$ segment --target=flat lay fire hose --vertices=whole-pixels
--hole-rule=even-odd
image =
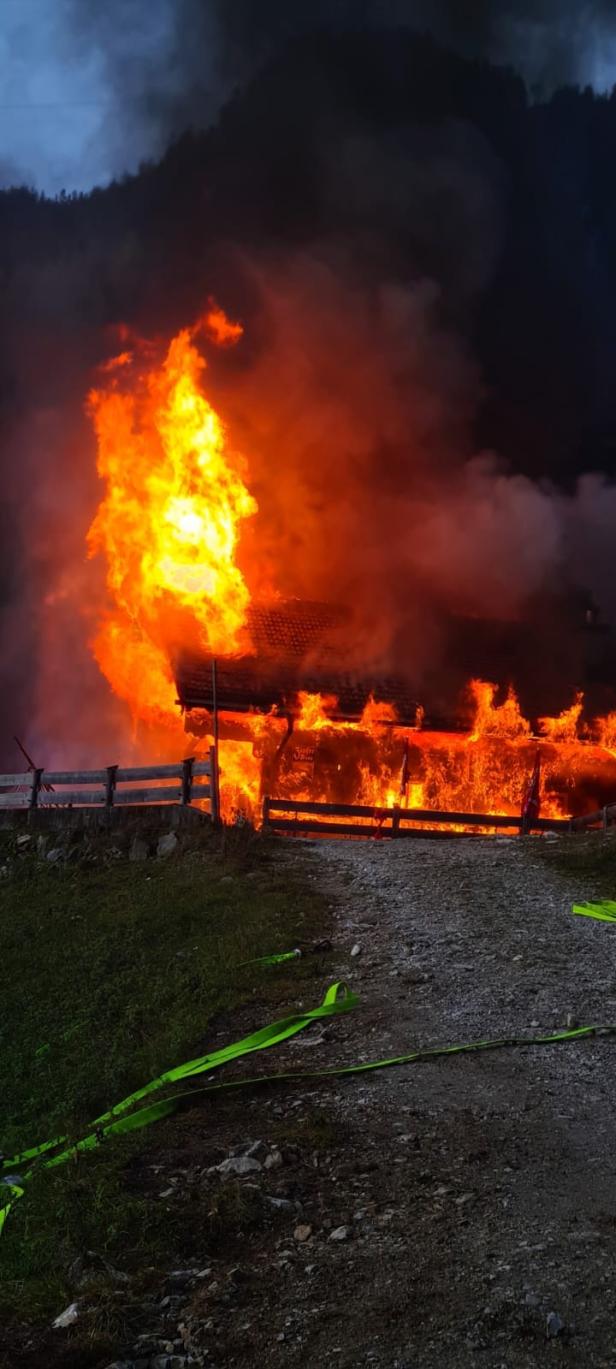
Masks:
[[[600,902],[586,902],[579,904],[573,904],[572,911],[574,915],[584,916],[597,920],[609,922],[616,922],[616,902],[610,901],[604,901]]]
[[[209,1072],[253,1052],[268,1048],[290,1038],[312,1023],[348,1012],[357,1005],[358,998],[342,981],[330,985],[321,1004],[315,1008],[296,1013],[260,1029],[234,1043],[170,1069],[128,1096],[93,1121],[84,1137],[75,1141],[62,1136],[26,1150],[0,1163],[0,1185],[11,1195],[0,1209],[0,1234],[15,1202],[24,1195],[25,1185],[37,1170],[54,1168],[98,1146],[109,1137],[142,1128],[175,1112],[201,1095],[232,1088],[251,1087],[263,1084],[349,1076],[379,1069],[431,1060],[451,1055],[513,1047],[541,1046],[574,1041],[591,1036],[616,1035],[616,1024],[593,1024],[539,1036],[515,1036],[426,1048],[383,1059],[310,1071],[290,1072],[236,1079],[170,1095],[133,1111],[134,1105],[165,1086]],[[574,912],[616,922],[616,904],[574,905]],[[273,964],[295,957],[298,953],[294,951],[260,959],[250,963]]]

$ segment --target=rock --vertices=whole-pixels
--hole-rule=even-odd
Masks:
[[[144,860],[148,858],[149,852],[148,843],[141,837],[135,836],[131,844],[129,851],[129,859],[131,862]]]
[[[173,832],[169,832],[160,837],[157,844],[157,857],[167,857],[174,853],[178,846],[178,840],[177,835]]]
[[[348,1240],[352,1234],[352,1228],[349,1226],[342,1225],[333,1229],[328,1237],[329,1241],[338,1242],[343,1242]]]
[[[273,1150],[265,1159],[264,1166],[267,1171],[281,1166],[283,1162],[281,1152],[278,1150]]]
[[[562,1334],[565,1330],[565,1323],[558,1313],[554,1312],[548,1312],[546,1319],[546,1338],[554,1338]]]
[[[214,1168],[223,1176],[230,1175],[241,1177],[250,1173],[255,1173],[262,1170],[262,1166],[260,1162],[254,1158],[243,1156],[231,1156],[220,1164]]]
[[[16,840],[16,845],[18,850],[22,850],[26,849],[30,844],[32,840],[31,835],[23,833],[19,835]]]
[[[233,883],[233,876],[229,875],[226,875],[220,878],[219,884],[224,885],[228,885]]]
[[[253,1142],[246,1148],[242,1151],[245,1155],[251,1158],[262,1158],[267,1149],[265,1142],[258,1140]]]
[[[56,863],[64,858],[64,853],[63,849],[59,847],[55,847],[48,851],[46,857],[47,861],[51,863]]]
[[[358,957],[361,953],[361,946],[359,943],[355,943],[352,948],[350,953],[351,957]]]
[[[289,1212],[295,1212],[295,1204],[289,1200],[271,1196],[266,1196],[266,1203],[275,1210]]]
[[[78,1302],[73,1302],[54,1320],[52,1324],[55,1329],[62,1329],[68,1327],[74,1323],[79,1318]]]
[[[295,1229],[293,1234],[296,1241],[302,1243],[308,1240],[312,1234],[312,1226],[305,1224],[300,1224]]]
[[[579,1021],[575,1014],[569,1012],[566,1017],[566,1028],[569,1030],[573,1030],[579,1027]]]

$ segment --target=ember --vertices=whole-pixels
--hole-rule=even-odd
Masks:
[[[198,333],[218,346],[235,346],[243,332],[212,301],[202,323],[177,335],[159,366],[141,343],[105,367],[102,386],[90,394],[89,407],[98,437],[98,471],[107,488],[88,536],[90,553],[106,556],[109,603],[92,647],[97,661],[115,693],[130,707],[146,753],[176,757],[186,746],[185,731],[205,750],[213,735],[212,661],[217,659],[222,808],[227,819],[238,813],[258,819],[263,796],[337,803],[518,816],[534,770],[542,816],[560,817],[593,809],[616,793],[616,714],[584,724],[582,693],[558,717],[525,718],[512,684],[501,699],[497,685],[477,678],[469,683],[465,708],[467,721],[427,716],[407,680],[361,671],[348,651],[349,614],[332,604],[253,598],[260,571],[241,546],[244,521],[255,519],[251,556],[258,556],[258,511],[245,458],[232,449],[225,426],[202,390],[206,364],[196,347]]]

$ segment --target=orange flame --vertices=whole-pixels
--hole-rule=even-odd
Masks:
[[[188,613],[192,627],[213,652],[234,653],[242,647],[250,591],[236,562],[240,524],[258,509],[244,482],[242,458],[229,450],[225,427],[200,388],[206,364],[194,345],[195,330],[184,329],[172,341],[161,367],[140,371],[137,358],[122,359],[121,376],[113,371],[107,388],[91,391],[88,404],[98,438],[98,471],[107,489],[88,535],[89,554],[104,553],[107,563],[107,585],[114,606],[93,643],[97,661],[117,693],[134,705],[136,684],[141,708],[149,696],[153,708],[175,709],[168,654],[182,635],[181,613]],[[222,338],[224,314],[215,312],[216,327]]]
[[[575,741],[578,736],[578,726],[583,707],[584,696],[582,692],[578,692],[571,706],[563,711],[556,717],[542,717],[538,719],[539,727],[542,734],[554,741]]]
[[[471,739],[475,740],[480,737],[497,736],[508,738],[513,738],[529,736],[531,730],[530,725],[521,713],[519,704],[514,688],[510,686],[504,704],[498,705],[494,702],[498,689],[498,685],[475,679],[470,681],[469,689],[475,703],[475,717]]]

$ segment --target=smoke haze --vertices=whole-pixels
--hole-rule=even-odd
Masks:
[[[616,78],[616,19],[609,3],[550,0],[502,0],[497,4],[471,0],[318,0],[233,0],[108,0],[102,7],[85,0],[4,0],[0,22],[0,85],[3,91],[0,143],[0,185],[28,184],[48,194],[85,190],[137,169],[142,162],[158,158],[172,140],[188,127],[204,128],[210,125],[233,90],[255,74],[286,43],[312,33],[349,34],[397,28],[428,32],[465,55],[514,66],[534,93],[544,97],[561,84],[590,85],[597,91],[610,91]]]
[[[130,749],[130,724],[93,664],[89,648],[104,602],[103,565],[86,560],[85,537],[102,492],[95,474],[94,439],[82,409],[97,364],[118,349],[116,325],[123,320],[161,348],[176,329],[192,322],[210,294],[245,325],[245,337],[232,353],[208,354],[207,391],[247,460],[260,514],[245,530],[243,556],[259,568],[253,588],[345,602],[354,607],[356,652],[363,663],[409,670],[419,685],[445,664],[451,615],[516,620],[579,583],[593,590],[604,613],[613,615],[614,464],[608,454],[616,424],[611,378],[616,350],[610,309],[611,216],[603,207],[605,176],[588,184],[586,146],[616,147],[611,102],[573,95],[530,110],[517,77],[450,57],[431,43],[390,33],[295,40],[288,54],[267,61],[268,27],[262,56],[267,67],[226,105],[212,133],[184,138],[141,177],[72,203],[52,204],[18,193],[0,198],[6,248],[1,399],[6,430],[2,454],[8,540],[2,577],[4,750],[11,765],[10,733],[26,727],[38,756],[65,764],[90,760],[93,747]],[[233,7],[235,28],[225,32],[214,7],[192,6],[196,24],[216,23],[221,85],[250,45],[250,10]],[[169,104],[151,98],[139,128],[166,130],[192,89],[179,56],[169,69]],[[124,37],[103,78],[126,90],[130,63],[122,58]],[[83,27],[104,48],[108,13]],[[608,436],[587,457],[587,432]],[[153,47],[149,80],[154,91],[157,50]],[[573,665],[562,689],[578,682]],[[589,223],[588,201],[602,208]],[[496,41],[489,24],[480,43]]]

